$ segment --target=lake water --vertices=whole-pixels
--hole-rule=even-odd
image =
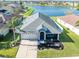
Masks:
[[[69,11],[70,11],[74,14],[79,14],[79,11],[75,9],[67,7],[63,7],[51,6],[33,6],[34,11],[35,9],[34,13],[39,12],[40,12],[49,16],[62,16],[66,15],[66,12]]]

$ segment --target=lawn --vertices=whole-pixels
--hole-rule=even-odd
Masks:
[[[13,48],[5,49],[0,50],[0,56],[3,57],[15,58],[16,56],[16,52],[17,54],[18,47],[11,47]]]
[[[26,17],[30,16],[33,12],[34,10],[31,8],[27,8],[29,9],[25,11],[24,14],[21,14],[25,17]]]
[[[16,36],[16,40],[13,40],[13,33],[8,33],[2,40],[0,37],[0,56],[3,57],[15,57],[18,49],[18,46],[12,47],[10,47],[11,42],[15,42],[15,41],[20,39],[20,37],[17,33]]]
[[[61,40],[64,46],[64,49],[63,50],[49,49],[42,50],[38,50],[37,56],[41,58],[45,58],[45,57],[49,58],[56,57],[64,57],[75,56],[79,56],[79,36],[74,33],[67,28],[60,24],[63,28],[64,31],[63,32],[60,36],[60,40]],[[52,18],[57,19],[55,17]]]

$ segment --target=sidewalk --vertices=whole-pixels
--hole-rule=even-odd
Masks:
[[[22,40],[17,53],[16,58],[37,58],[37,41],[32,41],[26,40]]]

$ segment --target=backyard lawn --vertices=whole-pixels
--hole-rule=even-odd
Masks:
[[[18,49],[18,46],[12,47],[10,47],[11,42],[15,42],[15,41],[20,39],[20,37],[17,33],[16,36],[16,40],[13,40],[13,33],[8,33],[2,40],[0,37],[0,57],[15,57]]]
[[[32,8],[28,8],[30,9],[26,10],[24,14],[21,14],[25,17],[29,17],[28,16],[32,15],[32,14],[34,10]]]
[[[64,57],[75,56],[79,56],[79,36],[74,33],[67,28],[65,27],[60,24],[63,28],[64,31],[63,32],[60,36],[60,40],[61,40],[64,46],[64,49],[62,50],[53,49],[51,48],[52,49],[39,50],[38,49],[37,57],[40,58],[38,57],[42,58],[46,58],[45,57],[49,58],[56,57]],[[55,17],[52,18],[57,19]]]

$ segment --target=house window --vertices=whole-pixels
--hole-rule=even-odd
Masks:
[[[57,34],[54,34],[53,37],[53,39],[57,39]]]
[[[46,39],[47,41],[51,41],[52,38],[54,42],[55,41],[57,40],[57,34],[46,34]]]

